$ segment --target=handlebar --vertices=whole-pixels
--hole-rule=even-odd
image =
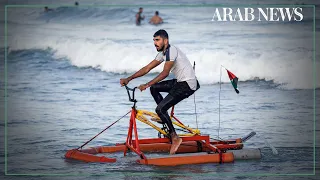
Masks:
[[[138,87],[130,88],[126,85],[125,84],[125,88],[126,88],[129,99],[129,101],[136,103],[137,101],[135,98],[135,89]],[[130,92],[128,91],[132,91],[132,99],[130,93]]]

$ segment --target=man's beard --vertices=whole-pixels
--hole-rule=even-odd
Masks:
[[[161,49],[158,50],[157,48],[157,51],[160,52],[164,50],[164,44]]]

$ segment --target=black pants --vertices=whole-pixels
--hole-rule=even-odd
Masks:
[[[152,95],[157,104],[156,110],[155,110],[162,122],[166,124],[169,130],[169,134],[175,131],[171,120],[167,112],[169,108],[175,105],[184,99],[187,98],[195,92],[196,91],[191,89],[186,81],[181,82],[177,82],[177,81],[178,80],[174,79],[172,80],[162,81],[151,86],[150,89]],[[169,93],[164,99],[160,93],[161,92],[167,92]],[[197,89],[200,88],[199,83]]]

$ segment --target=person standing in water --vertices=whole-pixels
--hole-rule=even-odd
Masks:
[[[159,16],[159,12],[157,11],[156,11],[154,16],[150,19],[149,23],[152,24],[157,25],[163,23],[163,19]]]
[[[139,11],[136,15],[136,25],[141,25],[141,20],[145,20],[143,19],[146,17],[141,15],[143,11],[143,8],[141,7],[140,6]]]

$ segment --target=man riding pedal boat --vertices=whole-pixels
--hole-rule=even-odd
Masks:
[[[157,56],[147,65],[129,77],[120,79],[120,84],[124,85],[128,84],[131,80],[145,75],[151,70],[159,65],[163,62],[165,62],[164,67],[161,73],[156,77],[152,80],[145,84],[140,85],[138,88],[142,91],[149,87],[152,95],[154,99],[157,104],[156,110],[155,110],[162,122],[166,124],[168,128],[169,134],[171,138],[172,144],[170,151],[170,154],[175,154],[182,141],[182,140],[177,134],[167,111],[171,107],[193,94],[200,86],[198,82],[193,68],[190,62],[184,53],[180,49],[173,45],[169,44],[169,38],[167,32],[162,29],[156,32],[153,37],[154,44],[158,52]],[[174,75],[175,79],[162,81],[169,75],[170,70]],[[164,98],[159,92],[168,92],[169,94]]]

